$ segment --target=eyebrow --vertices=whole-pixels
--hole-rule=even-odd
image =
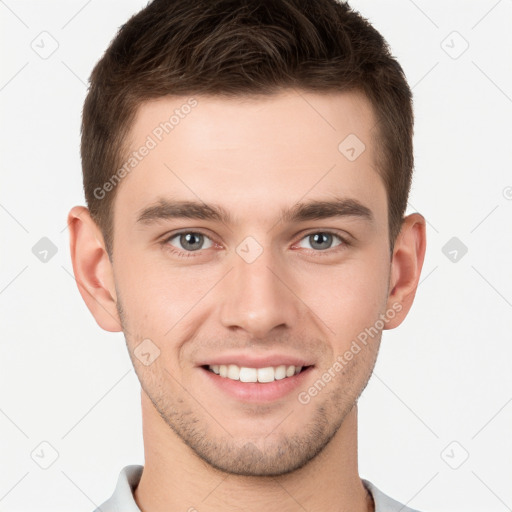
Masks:
[[[330,200],[314,200],[295,204],[293,207],[281,210],[280,215],[281,222],[293,223],[339,217],[353,217],[362,219],[370,223],[374,223],[374,217],[372,211],[357,200],[350,198],[337,198]],[[232,224],[233,220],[231,215],[220,205],[191,201],[179,201],[160,199],[157,203],[142,209],[137,216],[137,223],[150,224],[162,220],[186,218],[190,219],[219,221],[226,224]]]

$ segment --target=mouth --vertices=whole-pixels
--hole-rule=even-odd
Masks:
[[[312,359],[308,359],[298,354],[270,352],[264,353],[251,353],[234,352],[214,355],[209,359],[198,361],[197,367],[203,376],[206,393],[212,393],[212,399],[219,391],[221,397],[226,397],[239,403],[268,404],[283,404],[285,400],[293,400],[293,395],[306,386],[314,377],[315,364]]]
[[[202,368],[225,379],[247,383],[271,383],[277,381],[288,379],[308,370],[313,365],[305,366],[286,365],[270,366],[259,368],[240,366],[233,364],[223,364],[221,365],[216,364],[212,365],[203,365]]]

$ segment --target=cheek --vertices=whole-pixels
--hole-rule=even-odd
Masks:
[[[215,286],[221,281],[226,269],[222,265],[212,266],[177,267],[167,264],[164,253],[155,258],[134,251],[125,253],[116,266],[116,279],[128,322],[128,328],[144,336],[163,342],[179,332],[181,337],[195,326],[219,305],[215,297],[220,288]],[[385,257],[375,248],[368,248],[347,255],[345,261],[332,264],[291,265],[283,269],[285,282],[289,282],[294,293],[290,293],[288,300],[299,302],[298,309],[308,308],[311,312],[311,321],[317,323],[327,336],[339,339],[341,343],[347,343],[364,329],[374,324],[385,306],[389,267]]]
[[[150,258],[139,255],[134,252],[123,257],[116,266],[116,281],[126,315],[128,326],[134,331],[141,333],[145,336],[163,340],[167,334],[175,328],[181,330],[188,320],[189,316],[193,317],[195,312],[200,311],[201,300],[221,277],[222,273],[213,275],[212,268],[209,273],[199,267],[182,268],[172,267],[166,263],[164,255]]]
[[[126,252],[117,260],[115,272],[116,281],[125,314],[128,329],[148,337],[155,335],[157,331],[153,329],[148,330],[148,326],[156,327],[158,323],[154,321],[159,318],[164,304],[170,301],[177,301],[173,294],[176,289],[170,288],[166,275],[154,265],[149,264],[142,258],[135,253]]]
[[[314,272],[303,274],[297,278],[302,291],[299,295],[325,326],[329,328],[329,334],[338,339],[344,344],[348,343],[366,328],[373,325],[386,304],[388,276],[389,270],[382,259],[372,258],[365,260],[355,258],[343,265],[318,267]]]

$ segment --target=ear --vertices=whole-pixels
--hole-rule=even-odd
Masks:
[[[384,329],[392,329],[400,325],[407,315],[412,305],[417,288],[423,264],[426,248],[426,224],[425,219],[420,213],[413,213],[404,218],[400,232],[395,243],[391,265],[389,288],[390,292],[388,297],[387,308],[397,312],[394,317],[387,320]]]
[[[74,206],[68,214],[68,224],[70,235],[70,250],[74,273],[80,294],[100,327],[107,331],[117,332],[122,330],[121,324],[116,305],[117,299],[112,265],[108,256],[101,231],[92,218],[88,209],[82,206]]]

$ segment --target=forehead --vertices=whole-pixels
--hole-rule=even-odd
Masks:
[[[237,215],[257,211],[260,218],[272,215],[271,206],[277,211],[304,198],[326,198],[330,195],[353,197],[371,204],[382,213],[386,208],[385,190],[375,164],[376,138],[376,123],[370,103],[362,94],[355,92],[333,93],[310,93],[302,91],[289,90],[272,96],[229,98],[215,96],[165,97],[142,104],[133,123],[128,140],[130,148],[125,161],[131,160],[117,192],[115,215],[135,217],[137,211],[165,196],[187,200],[220,203]]]

